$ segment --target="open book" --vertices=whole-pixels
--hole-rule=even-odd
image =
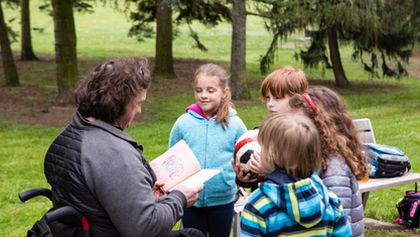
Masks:
[[[177,184],[183,183],[184,185],[192,187],[200,183],[202,183],[208,180],[221,171],[214,169],[201,169],[199,162],[190,148],[184,140],[179,141],[165,152],[150,162],[150,164],[156,175],[158,181],[164,182],[163,191],[167,192],[172,190]]]

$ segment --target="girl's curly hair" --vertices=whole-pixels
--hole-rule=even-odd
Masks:
[[[311,108],[302,95],[298,94],[293,95],[289,103],[292,108],[296,109],[301,108],[307,116],[311,118],[318,129],[321,137],[322,159],[322,171],[326,171],[328,158],[332,154],[338,154],[342,156],[351,169],[356,178],[360,180],[368,175],[368,163],[362,149],[362,145],[357,136],[357,132],[353,124],[351,115],[348,112],[344,104],[336,93],[330,89],[320,86],[310,86],[307,92],[315,104],[316,106],[316,112]]]

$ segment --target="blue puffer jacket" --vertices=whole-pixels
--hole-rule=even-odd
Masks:
[[[361,194],[359,190],[358,183],[350,168],[346,163],[343,158],[339,155],[330,155],[328,162],[328,166],[327,171],[320,175],[324,183],[328,188],[328,189],[336,194],[340,200],[342,204],[347,218],[351,225],[352,229],[353,236],[362,237],[364,236],[364,214],[362,201]]]
[[[241,119],[237,115],[236,111],[232,109],[229,116],[229,125],[223,129],[221,124],[217,122],[215,117],[209,118],[208,120],[194,110],[189,109],[186,113],[180,116],[175,123],[170,133],[169,146],[170,147],[177,143],[181,139],[185,140],[197,157],[202,168],[218,169],[222,171],[204,184],[204,188],[194,206],[199,207],[223,205],[234,201],[237,188],[235,181],[236,176],[231,164],[231,162],[234,157],[234,146],[236,141],[243,133],[247,131],[246,127]]]

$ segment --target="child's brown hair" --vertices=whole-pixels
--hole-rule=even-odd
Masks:
[[[306,91],[308,87],[308,82],[304,72],[302,70],[296,69],[290,66],[286,66],[276,70],[270,73],[263,81],[261,85],[261,100],[265,101],[265,97],[266,98],[270,92],[270,94],[275,97],[282,98],[286,97],[286,95],[291,96],[294,94],[300,94]]]
[[[196,71],[194,77],[194,85],[199,75],[205,76],[216,77],[219,79],[219,85],[223,91],[227,88],[226,97],[222,98],[221,103],[217,111],[216,118],[217,122],[222,124],[222,126],[227,126],[229,123],[229,118],[230,108],[234,107],[231,97],[231,93],[229,87],[229,81],[228,83],[229,76],[224,68],[216,64],[210,63],[200,66]]]
[[[310,119],[303,115],[287,113],[277,114],[267,119],[260,128],[258,136],[258,140],[261,145],[261,156],[264,161],[268,162],[269,165],[284,169],[287,173],[296,178],[305,178],[309,176],[314,172],[320,171],[321,167],[321,149],[319,133],[315,126]]]
[[[368,166],[367,161],[362,151],[362,146],[354,126],[351,117],[340,98],[335,92],[325,87],[316,86],[314,87],[310,87],[307,91],[310,98],[316,106],[315,110],[312,108],[302,95],[295,95],[290,99],[289,103],[292,108],[302,108],[304,112],[314,123],[317,127],[321,137],[322,157],[322,171],[327,171],[327,162],[330,155],[335,154],[341,155],[351,169],[356,178],[360,180],[368,175]]]
[[[93,117],[114,125],[116,120],[124,114],[126,106],[138,95],[138,93],[149,88],[151,81],[151,77],[148,62],[146,58],[122,57],[112,59],[99,65],[80,82],[76,91],[75,97],[76,101],[79,105],[77,110],[85,117]]]

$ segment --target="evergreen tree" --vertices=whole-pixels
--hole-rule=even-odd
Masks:
[[[74,102],[73,99],[73,91],[77,83],[79,78],[76,47],[76,33],[73,12],[73,0],[52,0],[52,4],[54,24],[55,46],[56,77],[57,82],[58,96],[59,103],[66,104]]]
[[[0,0],[0,40],[1,58],[3,66],[4,71],[5,83],[6,86],[19,86],[20,84],[16,66],[11,48],[8,31],[8,28],[6,24],[3,12],[2,3],[6,1]]]
[[[20,0],[21,14],[21,59],[24,60],[38,60],[33,50],[32,43],[31,31],[30,16],[30,4],[29,0]]]
[[[154,71],[154,75],[171,75],[173,71],[173,62],[172,43],[174,35],[173,27],[177,25],[184,24],[191,25],[194,20],[198,21],[208,26],[213,26],[225,19],[230,19],[230,10],[226,5],[226,1],[216,1],[198,0],[194,1],[184,0],[145,0],[141,1],[137,0],[126,0],[125,10],[127,11],[132,22],[132,26],[129,31],[129,36],[134,37],[139,41],[155,36],[154,28],[152,24],[156,22],[157,26],[156,37],[155,62],[156,67]],[[190,26],[190,36],[194,39],[196,48],[206,51],[207,49],[201,42],[197,33]],[[169,20],[171,20],[172,25],[169,27]],[[157,2],[161,7],[157,9]],[[161,52],[166,50],[170,52]],[[166,8],[170,5],[170,9]]]
[[[232,98],[237,99],[247,99],[251,97],[250,92],[248,86],[246,75],[246,0],[233,0],[232,13],[232,31],[231,54],[231,78]]]
[[[326,69],[331,68],[333,69],[337,86],[345,87],[350,86],[342,66],[339,45],[340,41],[353,43],[355,49],[354,58],[360,58],[366,69],[374,73],[378,66],[378,61],[382,61],[382,69],[385,75],[401,75],[404,71],[402,62],[406,62],[413,48],[415,39],[418,38],[419,27],[418,12],[419,0],[392,0],[374,1],[352,0],[314,1],[309,0],[295,1],[260,1],[257,9],[258,15],[264,16],[266,26],[273,34],[273,42],[261,61],[261,69],[265,72],[274,59],[277,41],[282,38],[286,38],[298,30],[309,32],[311,39],[311,45],[305,50],[301,50],[296,56],[300,58],[306,67],[317,67],[321,65]],[[386,62],[387,57],[397,61],[397,70],[390,69]],[[362,59],[365,53],[371,54],[371,65],[366,64]]]

